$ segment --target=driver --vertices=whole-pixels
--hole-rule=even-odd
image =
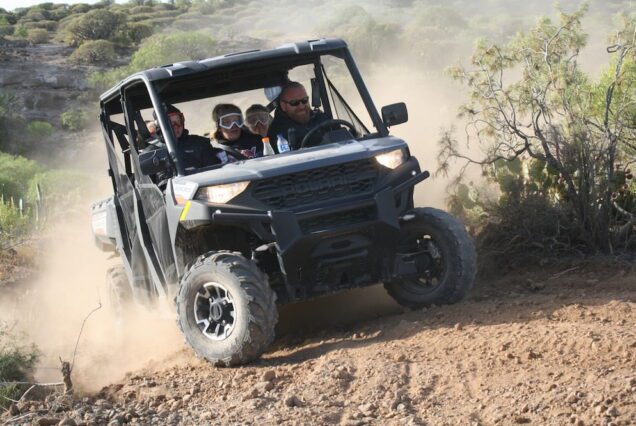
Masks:
[[[268,133],[269,137],[271,141],[276,141],[279,134],[288,140],[292,149],[298,149],[301,141],[310,130],[319,124],[330,119],[325,113],[319,110],[312,110],[309,103],[309,98],[303,84],[293,81],[289,81],[283,86],[279,99],[279,106],[276,110],[274,119],[271,124]],[[295,129],[293,140],[289,140],[289,129]]]

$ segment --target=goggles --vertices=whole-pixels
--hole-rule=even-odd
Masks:
[[[292,106],[292,107],[296,107],[302,103],[304,105],[306,105],[308,103],[309,99],[309,97],[304,97],[300,99],[289,100],[291,101],[282,100],[281,98],[281,102],[283,102]]]
[[[255,127],[259,123],[265,126],[267,126],[271,120],[269,113],[263,112],[255,112],[247,115],[245,119],[245,123],[251,127]]]
[[[231,129],[235,126],[239,128],[243,126],[243,119],[242,114],[238,113],[230,113],[219,117],[218,122],[220,127],[227,130]]]

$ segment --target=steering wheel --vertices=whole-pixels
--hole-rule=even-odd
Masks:
[[[244,155],[238,150],[232,147],[224,145],[219,143],[216,143],[211,146],[216,149],[221,151],[225,151],[228,154],[234,157],[237,161],[246,160],[248,159],[248,157]]]
[[[357,134],[357,130],[353,124],[345,120],[339,119],[330,119],[318,124],[311,129],[304,137],[300,144],[300,148],[304,148],[308,146],[308,143],[314,135],[319,134],[324,134],[327,129],[335,130],[336,126],[344,126],[351,130],[351,134]],[[317,143],[316,146],[321,144]]]

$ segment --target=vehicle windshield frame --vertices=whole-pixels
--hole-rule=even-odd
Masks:
[[[328,88],[322,71],[323,65],[321,58],[329,56],[342,59],[376,131],[363,138],[388,136],[388,131],[381,118],[351,54],[346,46],[322,52],[300,53],[265,59],[254,60],[248,68],[244,62],[240,67],[231,64],[193,72],[180,76],[151,80],[148,75],[152,70],[135,74],[122,81],[119,85],[103,95],[101,99],[102,109],[107,115],[120,112],[123,104],[132,106],[139,111],[151,107],[157,112],[156,117],[169,153],[179,176],[186,175],[173,133],[165,109],[165,105],[200,100],[265,87],[271,81],[271,86],[282,84],[289,71],[301,65],[314,65],[314,75],[319,86],[321,102],[327,115],[332,115],[331,105],[327,94]],[[204,64],[212,59],[199,62]]]

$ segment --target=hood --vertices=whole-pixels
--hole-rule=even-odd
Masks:
[[[175,178],[175,182],[183,180],[196,183],[200,186],[205,186],[243,181],[252,181],[282,175],[364,159],[398,148],[407,148],[406,143],[401,139],[390,136],[359,141],[354,140],[346,141],[269,156],[231,163],[225,165],[217,169],[201,172],[183,177]]]

